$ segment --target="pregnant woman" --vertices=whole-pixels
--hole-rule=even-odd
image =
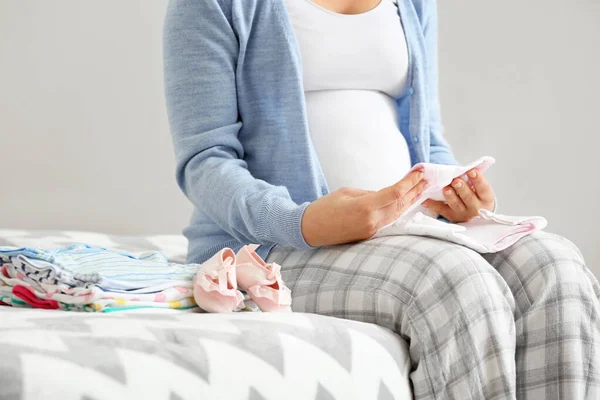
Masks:
[[[380,228],[398,218],[427,184],[418,171],[405,175],[415,163],[457,164],[443,135],[438,94],[436,0],[172,0],[168,7],[165,29],[165,78],[167,102],[177,163],[177,183],[195,207],[191,222],[184,232],[190,243],[188,261],[201,263],[226,246],[238,251],[244,244],[259,243],[258,254],[269,262],[281,263],[283,279],[293,291],[293,311],[322,314],[374,323],[392,329],[409,343],[412,364],[411,379],[416,399],[600,399],[600,285],[585,265],[579,250],[565,238],[546,233],[534,233],[499,253],[481,255],[460,245],[425,237],[395,236],[367,240]],[[446,202],[428,202],[428,206],[454,223],[470,220],[480,208],[495,208],[494,192],[482,174],[471,170],[472,188],[459,178],[445,189]]]

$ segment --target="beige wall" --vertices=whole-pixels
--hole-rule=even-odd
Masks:
[[[174,182],[173,157],[164,106],[161,65],[161,25],[166,0],[110,0],[82,2],[77,0],[2,0],[0,4],[0,138],[2,189],[0,195],[0,228],[63,228],[125,233],[178,233],[187,221],[191,209]],[[448,136],[460,160],[466,162],[485,154],[496,156],[498,162],[488,173],[497,190],[502,212],[518,214],[542,214],[550,220],[549,230],[566,235],[580,246],[594,272],[600,274],[600,221],[598,168],[600,131],[596,122],[600,111],[600,3],[588,0],[570,1],[548,0],[488,2],[466,0],[459,3],[440,0],[440,69],[442,112]]]

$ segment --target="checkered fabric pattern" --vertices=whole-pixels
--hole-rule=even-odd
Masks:
[[[600,399],[600,321],[600,285],[586,266],[580,252],[571,242],[557,235],[540,232],[523,239],[504,251],[483,256],[465,247],[430,238],[410,236],[383,237],[357,243],[324,247],[303,251],[276,246],[266,260],[281,264],[283,277],[293,294],[293,310],[327,315],[373,323],[389,328],[408,341],[412,363],[411,377],[415,399]]]

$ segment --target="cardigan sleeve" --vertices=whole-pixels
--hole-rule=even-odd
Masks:
[[[299,248],[312,248],[304,239],[301,230],[302,216],[309,202],[298,205],[292,199],[286,187],[272,185],[251,175],[243,158],[244,150],[237,136],[242,124],[238,115],[236,84],[236,67],[239,47],[235,31],[228,19],[222,0],[171,0],[168,5],[164,26],[163,51],[165,91],[168,114],[176,158],[176,177],[178,185],[197,210],[205,214],[217,225],[242,243],[277,244]]]
[[[458,165],[450,146],[444,137],[444,127],[441,121],[441,114],[439,98],[438,50],[438,21],[437,0],[424,0],[425,5],[423,9],[424,17],[423,29],[426,52],[425,57],[425,68],[430,128],[430,162],[438,164],[445,164]]]

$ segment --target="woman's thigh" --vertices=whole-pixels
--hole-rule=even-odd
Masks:
[[[375,323],[400,332],[403,319],[411,317],[418,320],[424,314],[443,322],[454,316],[478,311],[474,304],[488,303],[513,308],[513,300],[507,285],[494,268],[477,253],[464,247],[432,238],[412,236],[390,236],[349,244],[329,246],[303,251],[276,246],[265,261],[281,264],[284,281],[292,291],[294,311],[315,313]]]

